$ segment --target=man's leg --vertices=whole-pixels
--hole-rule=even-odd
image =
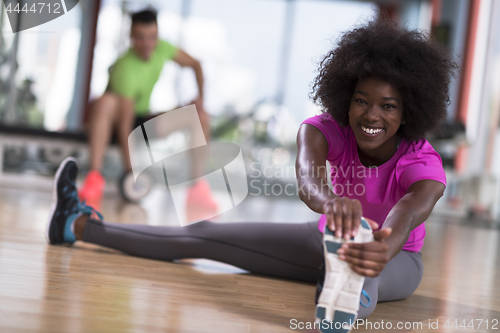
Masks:
[[[88,131],[90,150],[90,168],[93,170],[100,170],[102,167],[103,157],[110,140],[114,123],[117,116],[119,104],[119,97],[109,93],[105,93],[102,97],[97,100],[91,113],[88,126]]]
[[[125,172],[133,171],[132,169],[129,151],[128,142],[128,138],[133,128],[135,116],[133,108],[127,107],[123,107],[125,103],[129,103],[129,101],[125,101],[120,99],[118,104],[120,112],[118,117],[115,117],[115,125],[117,138],[119,143],[122,154]]]
[[[214,199],[209,184],[203,180],[199,180],[189,189],[186,202],[186,216],[190,219],[194,220],[199,219],[204,219],[208,216],[214,215],[218,209],[218,204]],[[192,165],[191,170],[192,178],[195,179],[204,176],[205,172],[205,166],[212,162],[208,160],[211,158],[208,154],[209,150],[203,149],[193,150],[191,152],[191,157]],[[202,105],[196,105],[198,115],[205,138],[207,143],[210,143],[211,136],[210,117],[205,111]]]
[[[191,169],[193,178],[198,178],[204,175],[204,166],[208,157],[205,150],[196,152],[192,150],[193,153],[191,157],[193,162],[192,171]],[[200,120],[201,126],[205,136],[206,142],[209,143],[211,138],[210,119],[208,115],[203,108],[199,108],[201,109],[197,109],[198,115]]]
[[[91,111],[88,127],[88,131],[90,151],[90,170],[78,194],[81,200],[85,200],[91,206],[100,211],[100,207],[105,185],[105,180],[101,172],[104,154],[109,143],[114,125],[118,117],[119,105],[119,97],[109,93],[105,93],[102,97],[97,100]]]
[[[197,114],[202,130],[200,133],[198,122],[191,113],[181,114],[177,113],[175,121],[170,118],[162,117],[162,115],[166,113],[156,115],[155,118],[158,117],[152,126],[150,124],[148,135],[152,134],[156,138],[163,138],[175,132],[186,130],[189,132],[189,146],[191,147],[198,143],[202,142],[204,138],[207,143],[209,143],[210,137],[210,130],[209,115],[201,108],[197,107]],[[190,149],[190,168],[191,178],[194,179],[205,175],[205,167],[207,163],[206,159],[208,158],[206,150],[201,149]]]
[[[163,138],[177,131],[184,130],[189,130],[189,147],[198,147],[189,151],[190,159],[188,165],[190,173],[191,179],[198,179],[188,190],[186,200],[186,214],[189,220],[201,220],[216,215],[218,209],[218,205],[213,196],[209,183],[203,179],[199,179],[206,174],[207,167],[210,163],[207,146],[201,146],[210,139],[210,134],[209,117],[203,109],[197,107],[195,115],[192,109],[184,113],[180,112],[175,114],[175,122],[170,116],[159,115],[147,123],[146,130],[149,141],[153,138]]]

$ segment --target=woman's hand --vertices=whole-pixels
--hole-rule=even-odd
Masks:
[[[330,230],[335,232],[335,236],[339,238],[343,237],[346,240],[348,240],[356,235],[358,229],[361,221],[362,213],[362,206],[358,199],[350,199],[346,197],[336,197],[331,199],[326,200],[323,205],[323,213],[327,219],[327,226]]]
[[[392,232],[392,228],[386,228],[374,232],[374,241],[367,243],[344,243],[338,251],[339,259],[343,260],[348,263],[350,268],[355,272],[366,277],[377,277],[382,271],[387,263],[390,259],[388,252],[389,248],[384,239],[388,237]],[[373,229],[378,229],[378,225],[374,221],[369,221]]]

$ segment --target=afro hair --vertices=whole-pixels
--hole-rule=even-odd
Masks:
[[[340,39],[337,47],[329,52],[319,64],[319,74],[313,82],[311,96],[313,101],[322,106],[323,111],[331,115],[343,127],[349,126],[348,112],[355,86],[359,79],[368,76],[375,76],[395,86],[402,96],[404,125],[400,125],[399,132],[401,136],[412,141],[422,138],[427,132],[435,129],[446,116],[449,103],[449,85],[451,78],[458,67],[451,55],[444,47],[417,30],[409,30],[398,27],[395,22],[385,19],[379,19],[370,22],[366,25],[347,32]]]

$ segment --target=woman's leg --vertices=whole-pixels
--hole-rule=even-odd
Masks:
[[[363,287],[370,297],[371,301],[370,306],[366,308],[360,305],[358,316],[361,319],[366,319],[374,310],[377,302],[398,300],[407,298],[416,290],[423,276],[423,266],[421,254],[402,250],[394,258],[389,261],[384,269],[378,277],[374,278],[365,278],[365,282]],[[367,301],[362,295],[361,299],[365,305]]]
[[[78,200],[75,183],[78,167],[74,158],[66,158],[57,170],[54,185],[52,206],[46,233],[47,241],[51,244],[73,244],[77,239],[113,248],[137,256],[168,261],[185,258],[207,258],[238,266],[253,273],[312,282],[317,280],[322,256],[321,241],[322,235],[317,226],[318,222],[297,224],[283,223],[249,223],[217,224],[205,221],[184,227],[164,227],[141,225],[128,225],[102,222],[89,218],[89,214],[101,215]]]
[[[317,282],[322,256],[322,233],[317,229],[317,222],[295,224],[287,223],[215,223],[204,221],[183,227],[168,227],[141,225],[128,225],[116,223],[103,222],[89,218],[83,229],[82,241],[89,242],[119,250],[131,255],[148,258],[169,261],[186,258],[206,258],[230,264],[257,274],[310,282]],[[75,231],[80,227],[75,226]]]
[[[322,234],[317,227],[317,222],[296,224],[268,223],[224,223],[220,224],[204,221],[184,227],[164,227],[141,225],[126,225],[89,219],[83,230],[83,241],[89,242],[123,251],[131,255],[167,261],[186,258],[205,258],[224,262],[247,270],[253,273],[309,282],[317,282],[323,254],[321,242]],[[370,295],[371,303],[367,308],[360,305],[358,318],[365,319],[374,311],[377,302],[404,299],[410,296],[417,288],[422,278],[423,268],[421,254],[402,250],[386,266],[378,278],[365,278],[363,289]],[[366,304],[367,300],[361,295],[361,301]]]

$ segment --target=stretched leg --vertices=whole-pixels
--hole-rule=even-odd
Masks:
[[[267,223],[243,223],[217,224],[205,221],[183,227],[163,227],[143,225],[127,225],[116,223],[108,223],[82,217],[82,222],[77,222],[75,229],[76,239],[120,250],[131,255],[167,261],[186,258],[206,258],[231,264],[257,274],[310,282],[317,282],[320,273],[318,268],[321,264],[323,254],[321,242],[322,234],[317,227],[317,222],[297,224]],[[423,274],[422,254],[402,250],[389,262],[378,278],[365,278],[363,288],[371,298],[370,306],[364,307],[360,305],[358,319],[366,319],[374,311],[377,302],[398,300],[407,298],[417,289]],[[365,305],[368,300],[361,296],[361,300]]]
[[[257,274],[311,282],[317,282],[322,257],[321,234],[317,227],[317,222],[297,224],[281,223],[226,223],[220,224],[204,221],[184,227],[165,227],[142,225],[127,225],[116,223],[103,222],[82,216],[75,223],[75,234],[77,239],[119,250],[131,255],[160,260],[172,261],[176,259],[191,258],[205,258],[227,263]]]
[[[142,225],[127,225],[103,222],[87,218],[93,210],[78,201],[75,183],[77,171],[76,161],[72,158],[67,158],[57,171],[54,186],[53,202],[46,235],[50,244],[72,243],[78,239],[120,250],[132,255],[167,261],[185,258],[206,258],[228,263],[248,270],[253,273],[311,282],[316,282],[320,274],[318,268],[323,257],[322,244],[322,234],[317,228],[317,222],[297,224],[257,223],[216,224],[206,221],[184,227],[162,227]],[[359,318],[368,318],[378,301],[388,301],[407,298],[416,290],[422,277],[423,267],[420,253],[401,251],[386,266],[379,277],[373,279],[365,278],[364,287],[371,299],[371,306],[367,308],[360,307]]]

